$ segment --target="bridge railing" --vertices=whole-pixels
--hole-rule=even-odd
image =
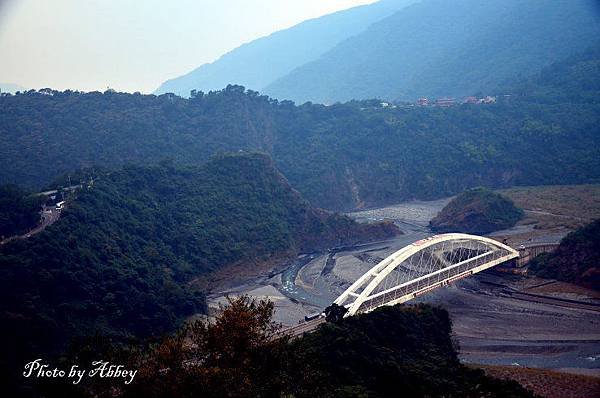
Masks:
[[[415,279],[384,291],[376,293],[368,297],[359,307],[358,312],[367,312],[382,305],[390,304],[395,304],[407,301],[419,295],[460,278],[462,276],[468,276],[470,271],[488,264],[495,264],[499,259],[501,263],[514,255],[502,251],[492,250],[424,276]]]

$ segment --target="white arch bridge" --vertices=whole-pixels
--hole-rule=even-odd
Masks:
[[[502,243],[485,237],[456,233],[451,233],[432,236],[413,243],[397,251],[374,266],[351,285],[333,303],[344,307],[348,310],[343,316],[350,316],[371,311],[382,306],[403,303],[458,280],[519,257],[518,251]],[[294,334],[300,334],[313,328],[325,321],[321,315],[289,330]]]
[[[519,257],[519,252],[508,246],[488,238],[464,234],[453,233],[433,236],[413,243],[397,251],[377,264],[356,281],[333,302],[348,309],[346,316],[371,311],[383,305],[393,305],[405,302],[435,289],[508,261]]]

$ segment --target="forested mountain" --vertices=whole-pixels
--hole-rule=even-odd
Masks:
[[[512,88],[512,92],[522,100],[544,104],[562,104],[566,103],[581,104],[596,104],[600,103],[600,59],[600,42],[596,42],[596,44],[582,52],[569,57],[543,69],[540,74],[525,80]]]
[[[530,272],[540,276],[578,284],[588,288],[600,291],[600,219],[599,219],[569,234],[561,240],[560,244],[555,252],[543,254],[535,258],[531,263],[529,267]]]
[[[343,40],[361,32],[371,24],[418,0],[383,0],[373,4],[356,7],[306,21],[292,27],[245,44],[227,53],[214,62],[203,65],[185,75],[169,80],[161,85],[154,93],[159,94],[171,92],[184,97],[190,96],[190,90],[218,90],[230,84],[242,85],[256,90],[260,90],[299,66],[314,60]]]
[[[458,97],[494,91],[519,77],[525,77],[537,73],[541,68],[583,49],[590,43],[590,39],[600,37],[600,6],[595,0],[423,0],[373,24],[363,32],[342,42],[316,60],[299,67],[261,91],[277,99],[290,99],[301,103],[305,101],[328,103],[375,97],[389,99],[415,100],[420,97]]]
[[[40,214],[41,207],[44,201],[42,197],[38,196],[33,196],[14,185],[0,185],[0,241],[11,236],[24,233],[36,225],[40,218]]]
[[[159,96],[105,92],[80,93],[45,90],[12,96],[0,96],[0,183],[10,182],[34,188],[47,184],[57,176],[90,165],[113,166],[124,163],[152,164],[168,157],[180,164],[195,164],[220,151],[260,150],[269,154],[292,185],[316,206],[332,209],[345,209],[391,203],[411,198],[428,199],[456,194],[474,186],[497,187],[591,182],[600,180],[600,133],[599,74],[593,73],[597,68],[600,44],[588,51],[547,68],[537,77],[516,85],[512,97],[500,97],[497,104],[466,104],[449,108],[408,106],[382,107],[379,100],[357,101],[329,106],[310,104],[296,106],[288,101],[279,102],[237,86],[206,94],[198,93],[189,100],[170,95]]]
[[[431,220],[429,225],[433,232],[462,232],[483,235],[498,230],[509,228],[515,225],[523,216],[523,211],[515,206],[512,201],[494,192],[484,188],[474,188],[466,191],[460,194],[449,202],[441,211],[438,215]]]
[[[0,327],[2,339],[12,342],[2,347],[2,369],[18,370],[21,359],[41,356],[58,348],[72,337],[81,335],[146,336],[171,330],[184,317],[204,310],[203,293],[189,280],[230,264],[247,263],[246,267],[273,257],[282,259],[302,251],[311,251],[328,246],[391,237],[399,231],[391,224],[359,225],[347,218],[311,208],[290,186],[264,154],[221,155],[200,167],[179,168],[167,163],[152,167],[130,167],[98,175],[91,187],[83,188],[63,212],[59,221],[27,240],[16,240],[0,247]]]

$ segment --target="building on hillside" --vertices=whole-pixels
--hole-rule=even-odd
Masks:
[[[454,98],[450,98],[444,97],[445,98],[440,98],[436,100],[436,106],[443,107],[450,107],[454,105],[455,105],[455,100]]]
[[[429,105],[429,101],[428,98],[420,98],[417,100],[417,104],[420,106],[427,106]]]
[[[465,104],[477,104],[478,102],[478,101],[477,97],[473,96],[468,96],[470,97],[466,97],[464,101]]]
[[[481,103],[487,104],[496,103],[496,97],[488,96],[487,96],[480,100]]]

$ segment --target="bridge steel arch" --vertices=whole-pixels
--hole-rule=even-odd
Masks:
[[[405,302],[435,289],[502,263],[519,257],[518,251],[497,241],[484,237],[458,233],[450,233],[433,236],[413,243],[397,251],[377,264],[357,280],[333,302],[338,305],[345,306],[348,310],[345,316],[371,311],[383,305],[393,305]]]

